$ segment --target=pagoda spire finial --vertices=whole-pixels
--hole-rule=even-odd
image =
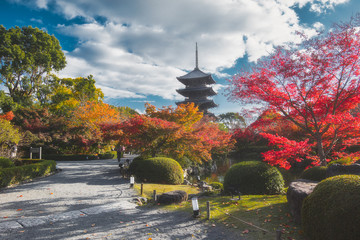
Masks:
[[[196,67],[194,68],[198,69],[198,50],[197,41],[196,43]]]

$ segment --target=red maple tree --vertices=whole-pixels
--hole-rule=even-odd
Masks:
[[[347,146],[360,143],[359,115],[353,111],[360,103],[360,33],[357,27],[360,23],[360,15],[356,15],[349,23],[338,24],[334,26],[331,32],[319,35],[311,39],[304,39],[303,43],[295,48],[285,47],[279,47],[268,57],[260,60],[251,71],[241,73],[231,78],[230,95],[230,99],[241,102],[262,104],[264,108],[278,113],[281,120],[289,121],[305,133],[302,141],[296,141],[274,134],[263,134],[272,144],[276,144],[279,149],[264,153],[264,160],[272,164],[288,168],[290,159],[300,161],[303,156],[313,159],[315,164],[325,165],[334,156],[334,152],[344,151]]]
[[[231,150],[233,143],[231,135],[219,129],[218,123],[214,123],[203,117],[203,113],[198,110],[193,104],[183,105],[172,108],[171,106],[158,109],[147,103],[145,115],[137,115],[125,121],[112,124],[103,125],[102,131],[114,131],[121,130],[123,134],[109,137],[118,140],[121,144],[138,151],[145,156],[150,156],[165,155],[176,159],[180,159],[185,156],[191,160],[199,163],[210,160],[212,154],[224,154]]]

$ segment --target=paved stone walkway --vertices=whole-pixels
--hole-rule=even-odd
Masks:
[[[194,219],[187,213],[178,211],[174,212],[169,212],[156,208],[139,207],[131,201],[136,195],[135,191],[129,188],[128,180],[120,177],[117,160],[94,160],[96,161],[58,162],[57,167],[62,170],[54,175],[0,191],[0,239],[109,239],[215,239],[242,239],[239,232],[235,232]]]

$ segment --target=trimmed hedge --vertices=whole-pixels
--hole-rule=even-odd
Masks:
[[[137,167],[141,165],[141,162],[145,160],[145,158],[141,156],[136,157],[134,158],[129,166],[129,169],[128,170],[131,175],[136,175],[136,171]]]
[[[315,181],[321,181],[325,179],[326,179],[326,173],[327,167],[325,166],[316,166],[305,170],[300,176],[301,179],[305,179]]]
[[[115,156],[113,152],[107,152],[107,153],[96,155],[78,154],[46,154],[44,155],[44,159],[54,160],[59,161],[84,161],[89,160],[108,159],[113,159]]]
[[[3,168],[7,168],[15,166],[14,163],[14,162],[7,158],[1,157],[0,158],[0,169]]]
[[[360,176],[354,175],[341,175],[339,176],[331,177],[319,183],[311,194],[304,200],[302,208],[302,221],[303,229],[306,234],[312,240],[338,240],[342,239],[351,240],[356,240],[360,239],[360,204]]]
[[[136,161],[135,158],[130,166],[130,171],[135,175],[138,180],[145,182],[157,183],[164,184],[182,184],[184,180],[183,175],[183,171],[179,163],[171,158],[159,157],[151,158],[145,160],[139,157]]]
[[[226,174],[224,180],[224,188],[225,192],[230,193],[235,193],[239,191],[243,194],[278,194],[283,192],[284,188],[284,181],[282,176],[278,169],[263,162],[255,161],[246,161],[235,164],[231,167]]]
[[[0,169],[0,188],[6,187],[13,184],[17,184],[34,178],[43,176],[55,171],[56,169],[56,162],[52,160],[41,160],[37,162],[39,163],[28,164],[21,166],[17,166],[8,168],[4,168]]]

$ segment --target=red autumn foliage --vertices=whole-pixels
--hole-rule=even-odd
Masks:
[[[296,139],[292,136],[287,136],[283,129],[278,129],[283,136],[278,136],[273,133],[263,134],[270,142],[278,145],[278,150],[274,150],[264,154],[265,160],[271,164],[287,167],[292,160],[299,161],[305,158],[314,160],[316,164],[326,165],[328,161],[334,157],[337,152],[345,150],[348,146],[360,143],[359,115],[352,111],[360,104],[360,33],[357,27],[360,23],[360,15],[358,15],[347,24],[335,25],[331,32],[312,39],[305,39],[299,48],[281,47],[277,48],[275,52],[267,58],[259,60],[258,64],[249,72],[243,72],[233,77],[231,81],[230,94],[231,99],[248,103],[264,104],[268,110],[277,114],[273,122],[282,126],[286,123],[288,127],[296,126],[302,133],[302,137]]]
[[[196,162],[207,161],[211,159],[211,154],[216,153],[221,154],[229,151],[233,145],[233,141],[228,133],[220,130],[217,124],[206,120],[204,117],[202,120],[202,113],[192,105],[182,106],[178,106],[175,110],[170,107],[159,109],[147,104],[147,115],[142,115],[136,116],[120,123],[103,126],[103,130],[111,129],[114,131],[121,129],[124,133],[120,136],[114,137],[129,148],[140,151],[144,155],[155,156],[160,154],[179,159],[185,156]]]
[[[14,118],[14,113],[11,111],[8,112],[3,114],[0,114],[0,119],[4,119],[10,121]]]

